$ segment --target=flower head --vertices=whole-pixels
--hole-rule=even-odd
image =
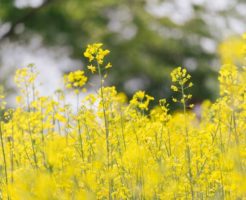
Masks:
[[[172,90],[177,93],[180,93],[181,95],[180,99],[174,98],[172,98],[173,102],[181,102],[182,104],[186,104],[187,100],[191,99],[192,97],[192,95],[190,94],[186,94],[185,90],[193,86],[193,83],[189,80],[191,79],[191,75],[189,74],[185,68],[177,67],[171,72],[171,76],[173,84],[172,86],[171,84],[171,90]],[[190,108],[193,106],[189,106]]]
[[[88,45],[86,51],[84,52],[84,56],[89,59],[89,62],[91,62],[95,60],[100,64],[103,64],[104,57],[110,53],[110,51],[106,49],[105,50],[101,48],[104,45],[101,43],[95,43],[91,45]]]
[[[92,72],[90,73],[94,73],[98,70],[99,73],[101,73],[102,69],[106,69],[106,70],[112,67],[112,65],[109,61],[103,68],[101,68],[102,66],[100,65],[103,65],[105,56],[106,56],[111,52],[107,49],[104,49],[102,48],[103,44],[101,43],[93,43],[95,44],[88,45],[86,51],[84,52],[84,56],[88,59],[91,64],[89,65],[86,67]],[[95,63],[93,62],[97,63],[94,65],[91,63]]]
[[[150,101],[153,101],[154,99],[155,98],[146,94],[145,95],[145,91],[139,91],[135,93],[131,101],[130,100],[130,104],[140,109],[141,110],[148,110],[148,108]]]
[[[78,71],[71,72],[68,74],[64,76],[64,80],[65,82],[66,88],[73,88],[78,89],[83,87],[87,81],[87,77],[84,75],[84,71],[80,70],[76,70]]]

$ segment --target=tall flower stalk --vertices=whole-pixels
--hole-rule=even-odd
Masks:
[[[2,152],[4,168],[4,172],[5,182],[7,190],[7,199],[9,200],[10,198],[9,199],[8,186],[9,182],[8,177],[8,172],[7,163],[5,147],[4,142],[3,130],[2,126],[3,120],[2,122],[2,118],[0,115],[0,139]],[[4,100],[5,96],[3,94],[0,94],[0,110],[2,114],[5,108],[6,102]],[[2,93],[4,92],[2,91],[0,91]]]
[[[74,89],[73,90],[76,96],[76,114],[77,112],[75,119],[76,117],[77,129],[79,145],[79,151],[82,161],[83,163],[84,161],[84,151],[82,135],[80,120],[79,121],[80,108],[79,101],[80,101],[79,97],[79,93],[82,91],[85,91],[84,85],[85,85],[88,79],[84,74],[84,71],[80,70],[78,70],[69,73],[64,76],[64,80],[66,88],[70,89]]]
[[[191,151],[189,133],[187,121],[187,106],[191,108],[194,106],[192,104],[188,105],[188,100],[190,100],[192,96],[191,94],[186,94],[186,89],[187,89],[193,86],[193,84],[190,80],[191,76],[188,74],[186,69],[179,67],[178,67],[172,71],[171,74],[173,84],[170,88],[175,92],[181,93],[180,94],[180,99],[174,98],[173,99],[174,102],[179,102],[182,104],[183,110],[184,120],[185,144],[186,146],[185,151],[185,155],[187,160],[188,172],[188,176],[190,187],[190,191],[192,199],[195,199],[194,194],[193,181],[194,183],[193,177],[191,163]]]
[[[104,70],[106,70],[112,67],[111,63],[107,63],[103,68],[104,61],[104,57],[110,53],[110,51],[106,49],[105,50],[102,48],[103,44],[101,43],[94,43],[96,44],[88,45],[86,51],[84,52],[84,56],[89,59],[90,64],[91,63],[88,67],[88,68],[91,72],[92,73],[98,72],[99,77],[100,81],[100,94],[102,106],[104,122],[105,135],[106,141],[107,162],[108,174],[111,165],[110,156],[110,148],[109,133],[110,135],[109,127],[109,123],[107,113],[107,109],[105,104],[104,89],[104,77],[107,77],[107,73],[103,74]],[[109,188],[108,199],[112,199],[111,195],[112,185],[112,181],[110,177],[109,179]],[[95,65],[92,64],[95,63]]]

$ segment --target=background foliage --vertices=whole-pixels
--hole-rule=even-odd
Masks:
[[[167,87],[170,80],[168,76],[172,68],[183,64],[191,73],[196,86],[192,91],[194,95],[194,102],[199,102],[203,99],[215,97],[216,89],[216,71],[219,66],[216,51],[216,46],[224,37],[234,33],[240,33],[245,27],[245,15],[242,10],[246,6],[244,0],[226,1],[218,1],[214,2],[194,0],[181,1],[165,0],[95,0],[91,1],[85,0],[48,0],[42,1],[0,0],[0,43],[7,40],[25,42],[35,34],[41,35],[46,46],[58,45],[62,48],[69,46],[72,50],[72,57],[81,59],[81,48],[92,42],[103,42],[105,46],[115,52],[111,56],[112,63],[115,67],[109,80],[118,87],[119,91],[124,91],[131,96],[136,89],[144,89],[153,96],[171,98],[171,94]],[[68,65],[67,71],[71,70]]]

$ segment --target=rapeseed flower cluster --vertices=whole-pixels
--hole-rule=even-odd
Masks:
[[[149,105],[150,101],[153,101],[154,99],[155,98],[146,94],[145,95],[145,91],[139,91],[135,93],[131,101],[130,100],[130,104],[140,109],[141,110],[148,110]]]
[[[88,78],[84,75],[84,71],[80,70],[76,70],[78,71],[71,72],[68,74],[64,75],[64,80],[66,88],[70,89],[74,89],[74,91],[77,95],[78,94],[80,90],[85,91],[84,85],[86,84]]]
[[[67,75],[64,76],[64,80],[66,84],[66,88],[82,88],[85,84],[87,80],[87,78],[84,74],[84,71],[78,70],[77,71],[71,72]]]
[[[198,118],[192,110],[187,108],[192,107],[189,103],[192,97],[189,90],[192,86],[191,77],[185,68],[177,67],[171,74],[172,83],[171,88],[176,96],[172,99],[183,106],[182,112],[171,113],[166,99],[159,100],[159,105],[151,109],[149,108],[151,101],[155,99],[144,91],[137,91],[130,101],[114,87],[106,87],[104,83],[106,66],[102,64],[109,51],[102,49],[102,44],[93,44],[88,46],[84,54],[89,61],[88,69],[94,73],[98,73],[100,80],[100,86],[97,93],[89,94],[82,99],[78,99],[78,103],[76,111],[67,102],[65,92],[61,90],[56,91],[53,96],[40,96],[36,84],[38,74],[33,65],[17,70],[15,80],[20,90],[20,95],[16,97],[17,107],[13,109],[5,109],[4,93],[0,95],[1,110],[0,131],[0,199],[19,200],[108,199],[112,200],[125,199],[195,199],[246,199],[246,193],[246,97],[246,68],[230,63],[225,63],[219,72],[220,96],[215,102],[205,101],[201,106],[201,112]],[[76,95],[86,86],[87,78],[84,71],[79,70],[65,75],[65,87],[77,90]]]

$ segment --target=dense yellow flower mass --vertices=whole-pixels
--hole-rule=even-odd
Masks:
[[[16,98],[18,106],[14,109],[5,109],[4,94],[0,93],[0,101],[2,113],[0,123],[0,199],[7,200],[55,200],[108,199],[112,200],[135,199],[154,199],[158,200],[179,199],[233,199],[246,199],[246,72],[245,68],[231,63],[225,63],[219,72],[220,96],[214,103],[206,101],[201,105],[201,112],[198,118],[195,112],[186,108],[193,107],[188,103],[192,97],[188,89],[193,86],[191,77],[185,68],[177,67],[171,74],[172,83],[171,88],[175,93],[174,102],[181,103],[183,111],[170,114],[169,105],[166,99],[159,100],[159,106],[149,109],[149,105],[154,98],[142,91],[137,91],[129,102],[124,94],[118,92],[115,87],[104,87],[104,70],[110,68],[111,64],[102,65],[104,58],[110,51],[102,49],[102,43],[89,45],[84,54],[89,60],[88,68],[93,73],[99,73],[100,87],[96,94],[90,94],[80,100],[76,111],[66,102],[66,96],[62,90],[57,90],[52,97],[40,96],[36,87],[37,73],[33,64],[17,71],[15,80],[20,90],[20,95]],[[75,71],[65,76],[65,87],[77,89],[83,87],[88,82],[84,71]]]

